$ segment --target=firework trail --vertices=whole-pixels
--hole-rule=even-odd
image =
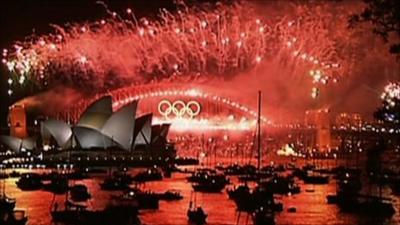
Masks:
[[[104,7],[107,16],[96,21],[62,26],[54,25],[55,31],[49,35],[33,36],[23,42],[17,42],[9,49],[3,49],[3,63],[10,71],[9,75],[10,95],[13,87],[35,85],[51,94],[55,92],[62,96],[63,88],[67,88],[69,102],[74,102],[83,96],[87,98],[123,87],[174,83],[179,84],[203,84],[217,88],[220,96],[231,96],[248,105],[252,104],[254,90],[261,90],[269,95],[266,104],[268,113],[284,117],[300,115],[307,109],[326,107],[335,108],[339,111],[357,111],[370,115],[380,101],[376,94],[368,92],[360,87],[366,85],[376,90],[381,90],[388,80],[398,80],[399,66],[387,52],[381,40],[367,31],[372,27],[361,26],[348,30],[348,19],[351,14],[359,12],[363,7],[362,3],[350,1],[338,2],[296,3],[266,1],[231,4],[202,5],[188,6],[178,3],[176,12],[161,11],[156,19],[137,18],[131,8],[119,14]],[[47,98],[43,99],[44,93],[39,99],[34,97],[36,103],[47,104],[50,100],[63,111],[70,105],[59,106],[63,99]],[[70,89],[78,90],[76,95],[72,95]],[[32,98],[28,98],[24,103],[32,102]],[[240,93],[235,87],[241,86]],[[270,110],[283,110],[278,113]],[[289,112],[286,116],[283,111]]]
[[[327,12],[304,6],[296,6],[290,18],[286,16],[263,16],[257,17],[252,5],[245,3],[230,5],[218,5],[212,9],[205,7],[190,7],[179,5],[179,10],[173,14],[164,10],[160,10],[159,20],[137,19],[130,8],[121,16],[107,9],[108,17],[98,21],[66,26],[55,26],[55,33],[31,38],[31,41],[15,43],[13,50],[3,49],[3,62],[11,72],[9,83],[24,84],[27,79],[43,87],[52,85],[60,81],[67,84],[95,87],[97,91],[117,87],[127,83],[157,81],[165,79],[180,79],[185,76],[193,79],[206,76],[214,78],[228,79],[238,74],[251,70],[261,63],[271,61],[293,68],[291,74],[287,74],[289,79],[302,79],[305,75],[311,77],[310,81],[317,84],[325,84],[331,81],[337,82],[345,72],[344,57],[337,49],[337,37],[330,35],[329,30],[333,28],[327,21]]]

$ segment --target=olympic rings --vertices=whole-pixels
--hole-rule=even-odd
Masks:
[[[161,115],[168,119],[171,115],[173,115],[177,118],[182,118],[186,116],[186,117],[193,118],[199,114],[201,110],[201,106],[200,105],[197,101],[193,101],[193,100],[186,103],[185,102],[181,100],[177,100],[172,103],[168,100],[163,100],[159,102],[158,106],[158,110]]]

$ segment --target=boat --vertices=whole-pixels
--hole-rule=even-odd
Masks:
[[[359,203],[357,197],[362,187],[362,185],[360,179],[359,174],[351,173],[346,173],[337,177],[340,179],[337,182],[337,186],[336,188],[337,190],[335,195],[329,195],[327,196],[327,200],[329,204],[338,204],[343,209],[348,208],[350,209]]]
[[[17,178],[20,177],[21,174],[18,172],[14,170],[10,173],[9,172],[9,177],[13,178]]]
[[[258,209],[262,208],[274,211],[275,212],[281,212],[283,209],[283,204],[279,202],[275,202],[275,200],[272,192],[266,189],[262,186],[257,186],[254,190],[244,191],[239,195],[238,195],[234,198],[233,199],[237,207],[237,210],[246,212],[251,213],[255,212]]]
[[[162,169],[164,173],[164,177],[169,178],[173,177],[172,176],[172,173],[175,172],[181,172],[181,171],[176,165],[172,164],[168,164],[168,165],[162,167]]]
[[[113,201],[118,203],[119,204],[128,204],[134,206],[135,206],[139,209],[158,209],[159,207],[159,197],[155,193],[147,191],[143,191],[137,188],[131,188],[123,193],[122,195],[116,195],[112,196]]]
[[[81,180],[89,178],[89,175],[84,171],[80,170],[76,170],[66,174],[68,177],[68,179],[73,180]]]
[[[194,184],[192,184],[194,191],[201,192],[214,193],[218,193],[222,191],[225,187],[226,185],[225,180],[220,180],[222,179],[217,180],[213,178],[209,178],[207,179],[202,181]]]
[[[258,209],[254,212],[252,217],[253,221],[253,225],[275,225],[275,223],[274,212],[261,207],[262,208]]]
[[[43,183],[40,175],[35,173],[24,173],[26,174],[22,174],[18,181],[16,183],[18,188],[19,188],[22,190],[38,190],[42,188]]]
[[[4,172],[0,172],[0,179],[5,179],[9,178],[9,175],[8,174]]]
[[[196,209],[188,209],[187,214],[189,221],[189,222],[193,223],[197,225],[201,225],[206,223],[207,214],[204,211],[201,207],[197,207]]]
[[[47,183],[43,184],[43,189],[51,192],[57,194],[62,194],[66,193],[69,189],[69,182],[66,176],[59,176],[57,177],[53,177],[50,182],[51,183]]]
[[[383,183],[378,181],[378,195],[374,195],[373,193],[364,194],[360,194],[359,191],[361,188],[361,182],[357,181],[352,181],[352,177],[351,174],[346,174],[347,179],[340,181],[341,184],[338,188],[336,196],[328,196],[328,201],[333,202],[338,204],[341,209],[347,212],[354,213],[367,216],[382,217],[390,217],[394,215],[395,211],[392,203],[390,198],[383,197],[382,189]],[[382,168],[380,160],[380,156],[386,148],[384,140],[380,139],[375,146],[368,150],[367,159],[367,171],[369,175],[373,171],[378,174],[381,173]]]
[[[256,172],[257,168],[254,166],[250,164],[243,165],[243,166],[236,164],[232,164],[223,169],[225,175],[240,175],[253,174]]]
[[[16,199],[12,198],[10,198],[6,195],[6,191],[5,190],[6,186],[5,181],[2,181],[2,184],[0,196],[0,213],[3,212],[8,212],[12,211],[15,207],[16,203]]]
[[[119,190],[124,190],[129,189],[129,185],[133,182],[133,177],[130,176],[132,175],[127,174],[126,171],[116,171],[111,174],[111,167],[110,169],[108,178],[107,176],[100,185],[102,190],[108,190],[112,191]]]
[[[11,211],[15,208],[16,203],[16,199],[7,197],[4,192],[0,197],[0,212]]]
[[[131,181],[126,181],[128,180],[121,178],[123,177],[108,177],[104,179],[104,180],[100,185],[102,190],[124,190],[128,189],[130,184],[131,184]]]
[[[133,177],[133,181],[139,182],[156,181],[162,180],[163,178],[161,171],[156,168],[150,168],[145,171],[141,172],[137,174]]]
[[[312,173],[308,173],[302,178],[305,184],[328,184],[329,182],[329,176],[325,175],[316,174]]]
[[[140,225],[141,223],[138,217],[138,212],[136,207],[125,205],[110,205],[106,206],[103,210],[88,210],[86,205],[71,203],[73,202],[65,201],[65,207],[63,210],[59,210],[57,204],[55,204],[51,211],[52,220],[56,223],[61,223],[75,225],[79,225],[83,224],[88,225],[107,225],[111,224],[126,225]]]
[[[230,183],[229,179],[223,174],[219,173],[218,174],[216,170],[210,169],[204,168],[206,169],[199,169],[192,173],[187,179],[190,183],[191,182],[197,183],[206,182],[211,179],[217,180],[226,184],[228,184]]]
[[[284,195],[291,194],[296,194],[300,193],[300,188],[295,182],[293,178],[294,177],[289,176],[285,177],[276,175],[275,176],[269,179],[265,180],[261,180],[258,184],[258,185],[262,186],[266,189],[271,191],[272,193],[277,194],[286,194]]]
[[[261,171],[257,171],[254,173],[247,174],[241,175],[237,178],[239,178],[239,181],[245,182],[250,181],[260,181],[260,180],[269,178],[273,176],[273,173],[267,172],[268,171],[263,171],[259,170]]]
[[[86,201],[91,198],[91,194],[88,192],[88,188],[84,185],[82,184],[78,184],[71,187],[69,193],[72,200],[78,202]]]
[[[208,216],[205,212],[202,207],[198,206],[196,206],[196,196],[194,197],[195,201],[193,203],[192,199],[192,195],[189,203],[189,207],[187,211],[187,216],[190,223],[197,225],[202,225],[206,223],[207,216]]]
[[[183,197],[179,191],[173,190],[169,190],[165,192],[160,194],[157,194],[159,200],[172,201],[176,200],[180,200],[184,198]]]
[[[234,200],[240,198],[245,198],[249,196],[250,194],[250,189],[246,182],[245,184],[242,184],[237,187],[235,187],[232,189],[227,189],[227,191],[229,198]]]
[[[0,224],[5,225],[25,225],[28,219],[24,210],[19,209],[15,209],[16,201],[16,199],[11,198],[7,197],[5,190],[6,186],[4,180],[2,183],[2,189],[0,197]]]
[[[256,130],[256,136],[254,136],[254,140],[257,140],[257,143],[254,143],[253,146],[256,146],[257,154],[257,162],[256,171],[252,172],[239,176],[239,180],[244,182],[249,181],[258,181],[272,176],[273,174],[274,173],[268,170],[262,170],[262,152],[261,143],[262,145],[261,138],[261,96],[261,91],[258,91],[258,106]]]
[[[27,223],[28,219],[25,210],[19,209],[15,209],[17,210],[12,210],[8,212],[0,212],[0,224],[5,225],[24,225]]]
[[[359,202],[356,208],[354,208],[356,213],[367,215],[373,215],[377,216],[390,217],[394,215],[395,211],[395,210],[391,202],[391,199],[387,198],[384,198],[380,196],[360,195],[359,196]]]

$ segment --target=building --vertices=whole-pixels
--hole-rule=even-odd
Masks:
[[[28,136],[27,129],[26,113],[24,105],[14,105],[10,108],[8,117],[10,128],[10,136],[16,137],[19,138],[25,138]]]
[[[361,127],[363,123],[363,120],[360,114],[356,113],[341,113],[337,115],[335,121],[335,125],[338,127]]]
[[[331,148],[331,139],[330,118],[330,113],[328,109],[322,109],[318,110],[310,110],[306,111],[305,120],[305,124],[307,127],[311,127],[316,129],[315,139],[313,145],[315,145],[320,151],[324,151]]]
[[[26,150],[30,150],[37,149],[46,151],[59,150],[85,151],[92,150],[100,150],[111,149],[117,151],[133,152],[161,151],[166,148],[170,148],[167,138],[169,128],[169,124],[152,125],[152,114],[146,114],[136,119],[136,113],[138,101],[134,101],[123,106],[117,110],[113,112],[111,96],[104,96],[87,107],[76,124],[71,125],[59,120],[51,119],[41,122],[40,137],[37,141],[42,143],[38,149],[35,140],[23,138],[13,135],[0,137],[0,144],[16,152],[20,152],[22,148]],[[19,109],[12,113],[13,121],[17,121],[16,117],[25,124],[25,120],[20,119],[22,114]]]

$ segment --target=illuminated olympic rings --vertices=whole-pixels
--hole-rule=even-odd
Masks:
[[[200,105],[197,101],[193,101],[193,100],[186,103],[185,102],[181,100],[177,100],[172,103],[168,100],[163,100],[159,102],[158,106],[158,110],[160,114],[166,118],[168,118],[172,115],[176,117],[177,118],[181,118],[186,117],[193,118],[199,114],[201,110],[201,106]]]

